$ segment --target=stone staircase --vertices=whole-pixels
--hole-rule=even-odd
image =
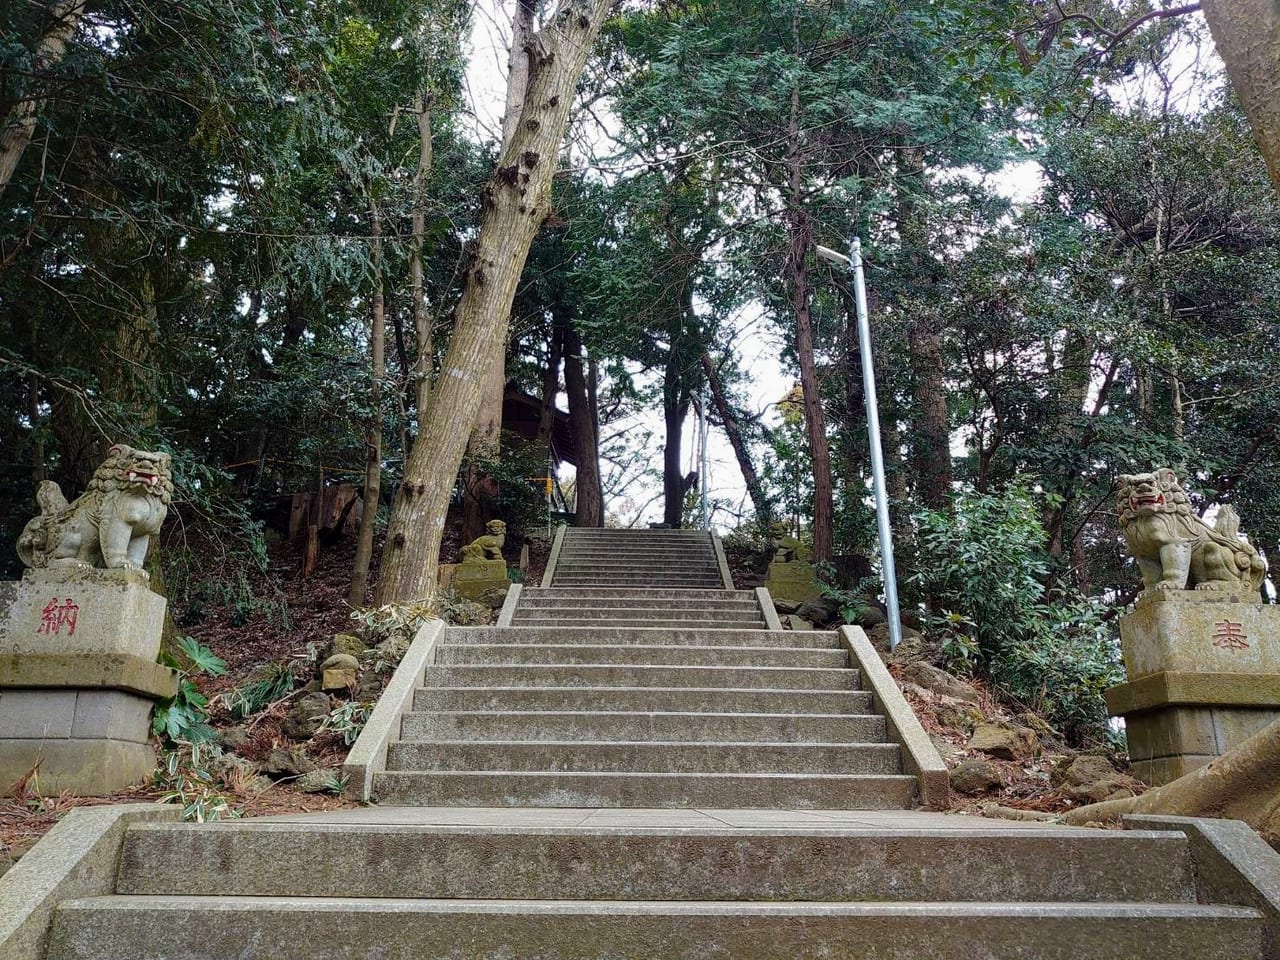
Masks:
[[[336,813],[209,824],[139,823],[125,831],[113,894],[65,900],[53,914],[46,960],[209,960],[233,958],[412,960],[670,960],[848,958],[871,960],[1255,960],[1264,956],[1262,916],[1248,906],[1204,902],[1195,851],[1182,832],[1115,832],[999,822],[911,810],[919,778],[904,774],[904,748],[890,738],[884,711],[839,634],[771,631],[755,594],[730,590],[710,536],[682,532],[568,531],[543,587],[523,589],[506,628],[447,628],[420,673],[372,791],[380,805]]]

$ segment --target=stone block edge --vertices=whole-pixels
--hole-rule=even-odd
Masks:
[[[421,685],[426,666],[434,662],[437,644],[447,626],[443,620],[429,620],[421,627],[375,706],[361,733],[344,762],[343,771],[347,779],[346,795],[353,800],[368,802],[373,799],[373,780],[376,773],[385,769],[389,745],[399,734],[401,716],[411,708],[415,690]]]
[[[0,955],[7,960],[43,960],[50,918],[58,904],[66,900],[114,893],[122,845],[127,829],[133,822],[180,821],[182,811],[179,805],[157,804],[124,804],[81,807],[72,810],[0,879]]]
[[[843,626],[839,631],[840,638],[849,651],[854,666],[861,670],[864,688],[872,692],[877,707],[885,718],[890,736],[902,747],[904,768],[918,779],[921,802],[930,809],[943,810],[949,806],[949,773],[943,760],[863,630],[853,626]]]
[[[1256,909],[1263,915],[1263,959],[1280,960],[1280,855],[1243,821],[1150,814],[1128,814],[1122,818],[1126,829],[1179,831],[1187,837],[1195,870],[1198,898],[1201,902],[1244,906]]]
[[[0,689],[46,688],[111,689],[126,691],[157,700],[170,698],[176,694],[178,685],[176,672],[161,664],[128,654],[63,653],[47,654],[14,653],[0,655]]]
[[[1120,684],[1103,692],[1109,715],[1120,716],[1172,705],[1238,707],[1280,707],[1280,675],[1237,673],[1196,673],[1173,671],[1163,671]]]
[[[555,534],[551,551],[548,558],[541,584],[542,587],[551,587],[562,550],[568,524],[562,524],[558,526]]]

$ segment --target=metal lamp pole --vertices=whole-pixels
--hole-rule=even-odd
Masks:
[[[894,558],[880,429],[862,251],[860,238],[853,238],[849,257],[820,245],[815,245],[815,251],[821,259],[849,267],[853,276],[864,389],[864,398],[869,439],[885,595],[891,651],[901,643],[901,627]]]

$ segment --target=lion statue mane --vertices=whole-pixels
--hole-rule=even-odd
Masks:
[[[1150,473],[1120,476],[1118,497],[1119,523],[1130,551],[1139,564],[1146,590],[1259,590],[1267,569],[1264,560],[1255,548],[1239,535],[1239,516],[1231,506],[1220,507],[1214,527],[1210,527],[1197,516],[1174,471],[1163,467]]]
[[[469,544],[462,547],[461,553],[462,563],[490,560],[500,560],[504,558],[502,552],[505,542],[506,524],[501,520],[491,520],[486,525],[487,534],[477,538]]]
[[[94,474],[84,494],[69,504],[57,483],[43,480],[35,494],[42,513],[26,524],[16,548],[25,566],[39,568],[55,565],[80,565],[111,569],[142,569],[151,537],[159,532],[173,494],[170,454],[137,450],[121,443],[111,447],[106,458]]]

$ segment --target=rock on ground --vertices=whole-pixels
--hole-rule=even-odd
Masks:
[[[967,745],[968,749],[979,751],[1000,759],[1011,760],[1025,760],[1036,756],[1040,750],[1039,740],[1035,733],[1030,729],[1006,722],[989,722],[977,725]]]

